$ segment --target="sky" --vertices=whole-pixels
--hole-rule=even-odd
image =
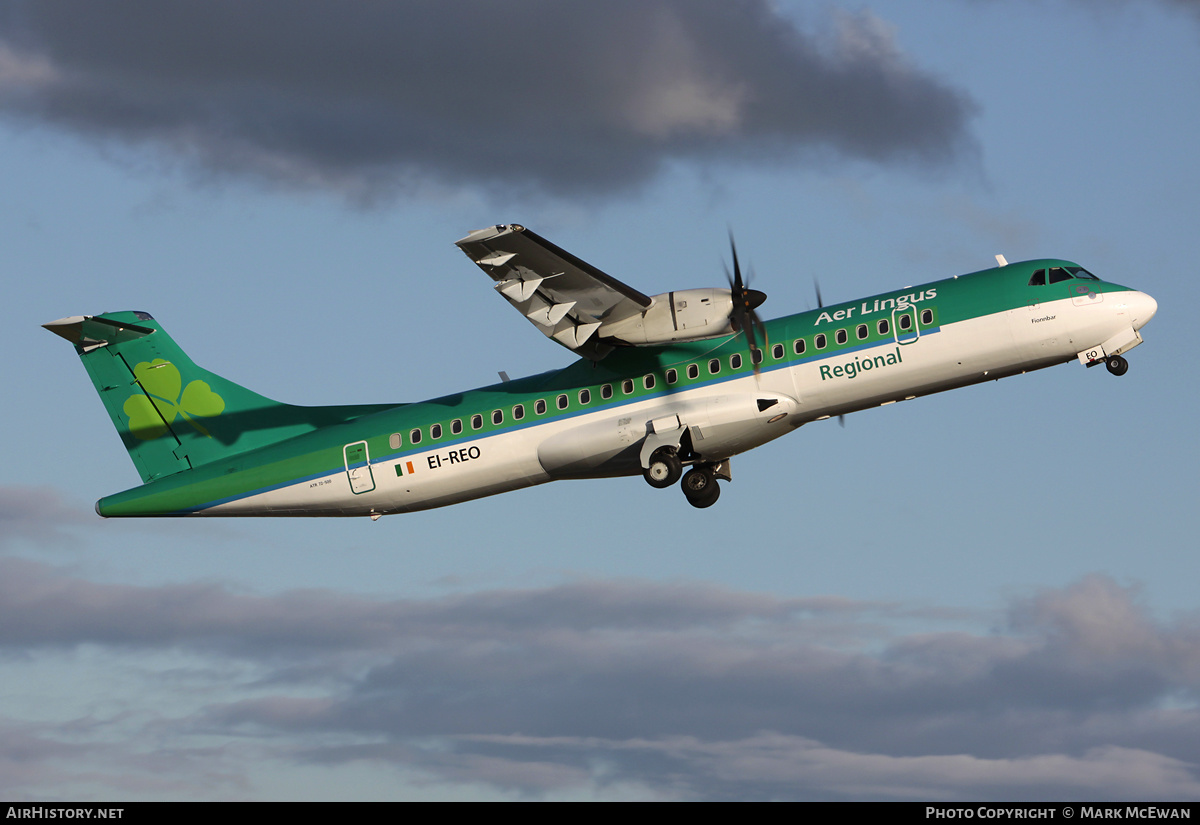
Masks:
[[[415,799],[1192,800],[1200,796],[1200,613],[1197,602],[1197,381],[1171,354],[1192,349],[1182,314],[1200,301],[1195,238],[1200,209],[1200,4],[1194,0],[941,0],[879,3],[664,0],[457,2],[0,2],[0,275],[9,347],[0,424],[0,797],[15,800]],[[730,229],[773,317],[832,303],[1020,260],[1060,256],[1155,297],[1160,307],[1122,378],[1075,363],[812,425],[737,459],[718,505],[703,511],[636,478],[555,483],[448,508],[378,520],[100,520],[92,503],[139,480],[72,349],[38,325],[65,316],[129,309],[151,312],[198,363],[271,398],[304,405],[414,401],[567,365],[570,356],[519,319],[452,242],[474,229],[516,221],[647,294],[723,284]]]

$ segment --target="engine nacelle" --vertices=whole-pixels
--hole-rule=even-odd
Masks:
[[[601,337],[632,345],[665,343],[714,337],[735,332],[729,319],[733,308],[731,293],[729,289],[710,288],[676,291],[653,296],[654,303],[644,312],[617,322],[604,324],[598,333]]]

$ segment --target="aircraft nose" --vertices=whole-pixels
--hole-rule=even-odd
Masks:
[[[1146,293],[1136,292],[1129,297],[1129,308],[1132,324],[1135,330],[1139,330],[1155,316],[1157,309],[1157,301]]]

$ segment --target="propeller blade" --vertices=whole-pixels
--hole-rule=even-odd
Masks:
[[[764,346],[769,346],[765,325],[755,310],[765,301],[767,296],[762,291],[749,289],[742,275],[734,237],[730,230],[730,243],[733,262],[733,275],[726,266],[726,275],[729,282],[732,302],[731,324],[735,330],[745,334],[750,351],[752,366],[756,376],[760,371],[759,363],[761,359],[755,357],[755,353],[759,352],[758,341],[760,333]]]

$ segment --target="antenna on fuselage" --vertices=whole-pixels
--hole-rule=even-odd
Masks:
[[[1003,254],[996,254],[994,257],[1000,267],[1004,267],[1008,265],[1008,262]]]

